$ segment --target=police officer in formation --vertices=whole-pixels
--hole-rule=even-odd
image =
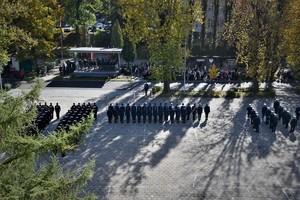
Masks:
[[[173,105],[173,103],[171,103],[171,105],[169,107],[170,119],[171,123],[174,123],[175,109]]]
[[[143,123],[146,123],[147,115],[147,105],[145,102],[142,107]]]
[[[139,103],[137,106],[137,122],[140,123],[141,123],[142,109],[141,105]]]
[[[157,123],[158,109],[157,105],[156,104],[155,102],[152,109],[153,115],[153,116],[154,123]]]
[[[55,111],[57,119],[61,118],[60,117],[60,114],[61,108],[57,102],[54,109],[55,109]]]
[[[125,109],[124,104],[122,103],[119,109],[120,123],[124,123]]]
[[[152,118],[153,112],[151,103],[149,103],[147,108],[148,122],[151,123],[152,122]]]
[[[300,117],[300,106],[298,106],[295,110],[296,120],[299,121]]]
[[[53,118],[53,113],[51,114],[52,109],[50,109],[50,105],[49,107],[45,101],[45,104],[43,105],[40,103],[36,106],[37,110],[36,117],[33,122],[33,126],[28,128],[27,133],[30,135],[35,135],[38,133],[43,131],[47,126]]]
[[[192,118],[194,122],[196,120],[197,108],[196,103],[194,103],[192,107]]]
[[[208,120],[208,116],[210,112],[210,107],[206,102],[205,108],[204,106],[205,120]]]
[[[190,114],[191,116],[192,109],[190,105],[190,103],[188,103],[186,107],[187,111],[187,120],[191,119],[190,118]]]
[[[265,102],[262,108],[262,122],[265,122],[266,113],[267,109],[266,103]]]
[[[161,102],[158,107],[158,113],[159,119],[159,123],[162,123],[163,119],[163,107]]]
[[[110,104],[108,107],[107,114],[109,124],[110,123],[112,123],[113,113],[113,107],[111,103]]]
[[[202,120],[201,119],[202,111],[203,113],[203,109],[200,103],[198,107],[197,107],[198,121]]]
[[[187,111],[185,106],[183,102],[182,104],[181,109],[181,114],[182,122],[185,123],[186,123],[186,119]]]
[[[280,105],[280,103],[278,99],[276,99],[273,104],[273,108],[274,108],[276,115],[278,113],[278,109]]]
[[[297,121],[296,117],[293,117],[290,123],[291,129],[290,128],[290,133],[293,133],[297,125]]]
[[[169,115],[169,108],[167,104],[168,103],[165,103],[163,109],[164,121],[168,121]]]
[[[128,124],[130,122],[130,118],[131,108],[129,104],[127,104],[125,109],[126,121]]]
[[[135,104],[136,103],[134,103],[131,108],[131,112],[132,120],[133,123],[137,123],[136,122],[137,108]]]

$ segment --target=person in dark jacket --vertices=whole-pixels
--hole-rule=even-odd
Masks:
[[[190,114],[191,116],[192,109],[190,105],[190,103],[188,103],[186,107],[187,115],[187,120],[191,119],[190,118]]]
[[[266,121],[265,120],[266,113],[267,109],[266,103],[265,102],[262,108],[262,122]]]
[[[282,115],[284,110],[282,106],[280,105],[278,108],[278,121],[281,121]]]
[[[151,123],[152,121],[153,112],[151,103],[149,103],[147,109],[148,118],[148,122]]]
[[[50,103],[49,107],[50,113],[50,117],[52,121],[54,113],[54,108],[52,104],[53,103]]]
[[[147,93],[149,89],[149,85],[150,84],[146,83],[145,82],[144,87],[145,96],[147,96]]]
[[[107,112],[108,122],[111,123],[112,123],[113,113],[113,107],[112,109],[109,105]]]
[[[200,103],[197,108],[198,120],[199,122],[201,120],[201,116],[202,116],[203,109]]]
[[[278,99],[276,99],[273,104],[273,108],[274,108],[276,115],[278,113],[278,109],[280,105],[280,103]]]
[[[158,113],[159,119],[159,123],[162,123],[163,121],[163,107],[161,102],[158,107]]]
[[[158,109],[156,104],[155,102],[152,108],[153,116],[153,122],[156,123],[157,123]]]
[[[131,108],[129,104],[127,104],[125,108],[126,122],[129,123],[130,123],[130,120]]]
[[[126,110],[123,103],[122,103],[119,109],[119,111],[120,123],[123,123],[124,122],[125,110]]]
[[[137,106],[137,122],[140,123],[141,123],[142,109],[141,105],[139,103]]]
[[[256,113],[253,121],[253,126],[255,131],[258,132],[259,132],[260,118],[258,114],[259,113]]]
[[[136,123],[137,108],[134,102],[132,106],[131,105],[131,110],[132,122],[135,123]]]
[[[57,119],[61,118],[60,117],[60,114],[61,108],[58,104],[57,102],[55,106],[55,111]]]
[[[290,133],[293,133],[297,125],[297,121],[296,117],[293,117],[291,121],[290,122],[291,130],[290,128]]]
[[[93,112],[94,114],[94,118],[97,119],[97,116],[98,108],[95,102],[92,107]]]
[[[181,115],[182,123],[186,123],[186,119],[187,111],[185,106],[182,102],[181,111]]]
[[[147,105],[145,102],[142,107],[142,113],[143,119],[143,123],[146,123],[147,117]]]
[[[208,116],[210,112],[210,107],[207,103],[205,107],[204,106],[205,120],[208,120]]]
[[[175,119],[176,117],[176,122],[179,123],[180,119],[181,110],[180,109],[178,103],[175,107],[175,112],[176,116]]]
[[[194,122],[196,120],[197,108],[196,103],[194,103],[192,107],[192,118]]]
[[[173,105],[173,103],[171,103],[170,107],[169,105],[170,119],[171,123],[174,123],[175,109]]]
[[[278,115],[275,114],[273,118],[272,119],[272,132],[276,133],[275,132],[277,127],[278,121]]]
[[[285,128],[288,128],[288,124],[289,124],[292,116],[291,115],[288,111],[287,114],[285,116]]]
[[[271,112],[272,112],[270,108],[268,107],[267,106],[266,115],[266,123],[268,126],[270,122]]]
[[[298,106],[295,110],[296,120],[298,121],[300,118],[300,106]]]
[[[164,121],[167,122],[169,117],[169,108],[167,104],[168,103],[165,103],[163,109]]]
[[[247,119],[249,120],[251,117],[251,113],[252,109],[253,109],[251,104],[249,104],[247,108]]]

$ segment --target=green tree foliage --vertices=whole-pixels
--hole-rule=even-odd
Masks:
[[[287,60],[287,62],[292,65],[291,66],[294,72],[300,77],[300,23],[299,19],[300,13],[300,0],[289,0],[287,4],[285,5],[283,13],[283,25],[281,35],[282,39],[282,43],[281,50],[282,54],[286,56]]]
[[[67,132],[63,131],[57,132],[52,132],[49,136],[45,136],[40,133],[35,136],[27,135],[28,128],[32,126],[36,113],[36,103],[39,96],[41,84],[37,84],[31,91],[18,97],[11,97],[5,92],[0,92],[0,187],[0,199],[80,199],[78,193],[83,192],[82,188],[90,177],[93,166],[92,160],[84,169],[73,171],[75,170],[63,171],[56,157],[52,152],[71,150],[75,150],[77,143],[81,138],[83,134],[90,130],[93,122],[92,116],[77,126],[71,127],[71,131]],[[91,194],[87,194],[81,199],[91,199],[95,197]]]
[[[234,0],[230,21],[225,25],[225,37],[230,44],[236,48],[236,57],[238,62],[245,64],[248,75],[253,79],[253,86],[255,91],[258,91],[258,83],[262,81],[272,81],[275,73],[280,64],[279,45],[279,30],[280,12],[278,12],[278,1],[274,0],[265,1],[257,0]]]
[[[80,27],[86,27],[90,24],[94,23],[96,19],[95,14],[97,12],[101,10],[102,6],[102,1],[100,0],[59,0],[60,7],[61,6],[64,10],[64,21],[75,27],[76,36],[76,40],[77,46],[81,46],[81,39],[80,30],[85,30]]]
[[[216,66],[216,65],[213,64],[212,66],[208,71],[210,80],[212,80],[216,79],[219,75],[220,74],[219,70]]]
[[[170,89],[170,82],[175,79],[176,72],[183,73],[184,43],[185,37],[191,32],[196,21],[201,21],[202,15],[201,5],[200,1],[190,1],[180,0],[176,1],[166,0],[141,1],[137,0],[118,0],[119,4],[122,9],[122,15],[124,19],[125,33],[136,45],[139,42],[143,41],[147,42],[151,60],[153,61],[153,65],[150,69],[155,79],[164,83],[164,92],[168,92]]]
[[[122,48],[124,44],[123,39],[122,31],[118,20],[116,20],[113,25],[112,27],[111,34],[111,47],[118,48]]]
[[[136,50],[136,45],[129,40],[129,38],[125,37],[124,41],[124,45],[122,50],[122,54],[123,58],[128,64],[129,67],[129,62],[133,62],[136,58],[137,55]]]

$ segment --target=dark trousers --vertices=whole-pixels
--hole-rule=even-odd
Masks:
[[[295,129],[295,126],[291,126],[290,133],[293,133]]]
[[[196,120],[196,113],[194,113],[192,114],[193,118],[193,121]]]
[[[141,115],[138,115],[137,118],[138,123],[141,123]]]
[[[56,112],[56,116],[58,120],[60,117],[60,113],[58,112]]]

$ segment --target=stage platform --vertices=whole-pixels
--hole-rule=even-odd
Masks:
[[[97,68],[84,68],[78,69],[73,72],[73,76],[78,77],[102,77],[117,76],[119,72],[118,68],[117,67],[113,67],[109,68],[110,67],[105,67],[105,69],[103,68],[101,69]]]

